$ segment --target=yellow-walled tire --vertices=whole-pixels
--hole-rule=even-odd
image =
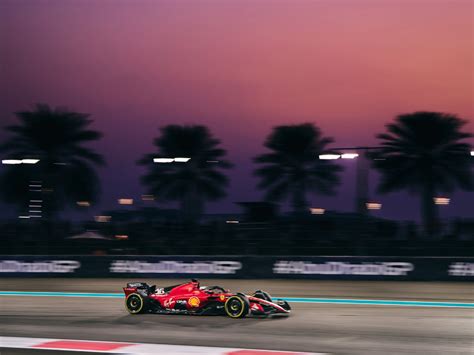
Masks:
[[[250,307],[247,299],[244,296],[236,295],[228,298],[224,304],[224,308],[225,312],[228,317],[237,319],[238,318],[242,318],[248,315]]]
[[[142,296],[136,293],[132,293],[126,297],[125,303],[127,311],[131,314],[137,314],[141,313],[145,311],[145,302]]]

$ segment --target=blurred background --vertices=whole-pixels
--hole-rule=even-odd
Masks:
[[[223,254],[398,255],[465,255],[473,249],[473,113],[472,2],[421,1],[351,2],[278,1],[270,5],[264,1],[232,1],[218,4],[214,1],[116,1],[1,1],[0,41],[2,77],[0,107],[1,123],[1,238],[5,254],[62,254],[67,253],[134,254]]]
[[[235,200],[233,208],[226,209],[227,201],[215,211],[205,207],[228,199],[229,185],[239,167],[229,159],[220,139],[214,136],[208,126],[171,124],[160,127],[158,135],[153,140],[154,150],[137,157],[135,164],[122,169],[135,172],[142,187],[140,196],[113,179],[106,181],[101,173],[108,170],[105,154],[87,144],[101,140],[103,133],[94,129],[89,114],[38,104],[31,109],[14,113],[18,120],[5,127],[7,137],[0,148],[3,155],[0,176],[3,205],[1,236],[3,254],[186,255],[270,255],[447,256],[471,256],[474,244],[474,220],[472,214],[474,151],[469,141],[473,136],[467,131],[468,121],[453,114],[428,111],[419,111],[396,116],[377,137],[379,145],[369,146],[339,147],[335,140],[324,135],[315,123],[288,124],[274,127],[265,139],[260,153],[252,157],[254,185],[245,190],[255,191],[254,200]],[[334,209],[324,202],[337,197],[343,184],[353,186]],[[417,211],[409,218],[389,218],[383,211],[386,207],[404,214],[408,208]],[[101,202],[103,185],[115,188],[117,200],[107,203]]]

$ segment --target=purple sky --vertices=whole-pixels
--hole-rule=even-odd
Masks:
[[[227,199],[208,205],[208,212],[239,211],[233,202],[258,200],[250,159],[262,151],[262,143],[273,125],[313,121],[340,146],[376,144],[374,137],[396,114],[419,110],[431,110],[455,113],[470,121],[467,131],[474,132],[473,81],[473,2],[469,0],[225,0],[80,0],[0,0],[0,108],[1,126],[14,122],[12,111],[28,108],[32,103],[41,102],[69,107],[78,111],[91,113],[95,128],[104,132],[105,138],[94,147],[105,156],[109,165],[101,171],[103,194],[100,206],[84,214],[88,216],[101,209],[114,207],[119,196],[137,198],[144,192],[139,183],[140,169],[134,164],[138,157],[151,149],[152,138],[157,135],[159,126],[171,123],[197,123],[207,125],[222,141],[236,167],[229,173],[232,181]],[[333,197],[312,197],[312,206],[349,211],[353,209],[355,162],[345,161],[344,179],[338,195]],[[383,204],[383,209],[376,214],[389,218],[418,219],[418,202],[404,193],[372,197]],[[442,209],[442,216],[473,216],[474,193],[457,193],[452,196],[452,204]]]

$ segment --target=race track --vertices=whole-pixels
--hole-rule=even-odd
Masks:
[[[235,320],[222,317],[206,317],[147,315],[132,316],[126,313],[121,298],[0,296],[1,308],[0,335],[10,336],[99,340],[266,349],[333,353],[340,354],[472,354],[474,347],[474,308],[421,307],[300,303],[293,303],[293,314],[287,319],[247,319]],[[474,302],[474,289],[472,284],[466,283],[377,282],[250,280],[201,280],[203,284],[218,284],[236,291],[250,292],[259,288],[265,289],[274,295],[284,297],[310,297],[455,302]],[[57,279],[1,279],[0,291],[107,292],[119,292],[127,280]],[[176,280],[153,280],[160,285],[174,284]]]

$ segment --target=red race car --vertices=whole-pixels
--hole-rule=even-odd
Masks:
[[[285,300],[277,300],[273,301],[269,294],[260,290],[254,292],[252,296],[239,293],[233,293],[218,286],[201,286],[195,278],[191,282],[162,288],[158,288],[142,282],[127,283],[127,287],[123,288],[126,297],[125,304],[129,313],[133,314],[146,313],[169,314],[214,315],[226,315],[232,318],[242,318],[249,315],[261,316],[278,315],[289,315],[291,308]]]

